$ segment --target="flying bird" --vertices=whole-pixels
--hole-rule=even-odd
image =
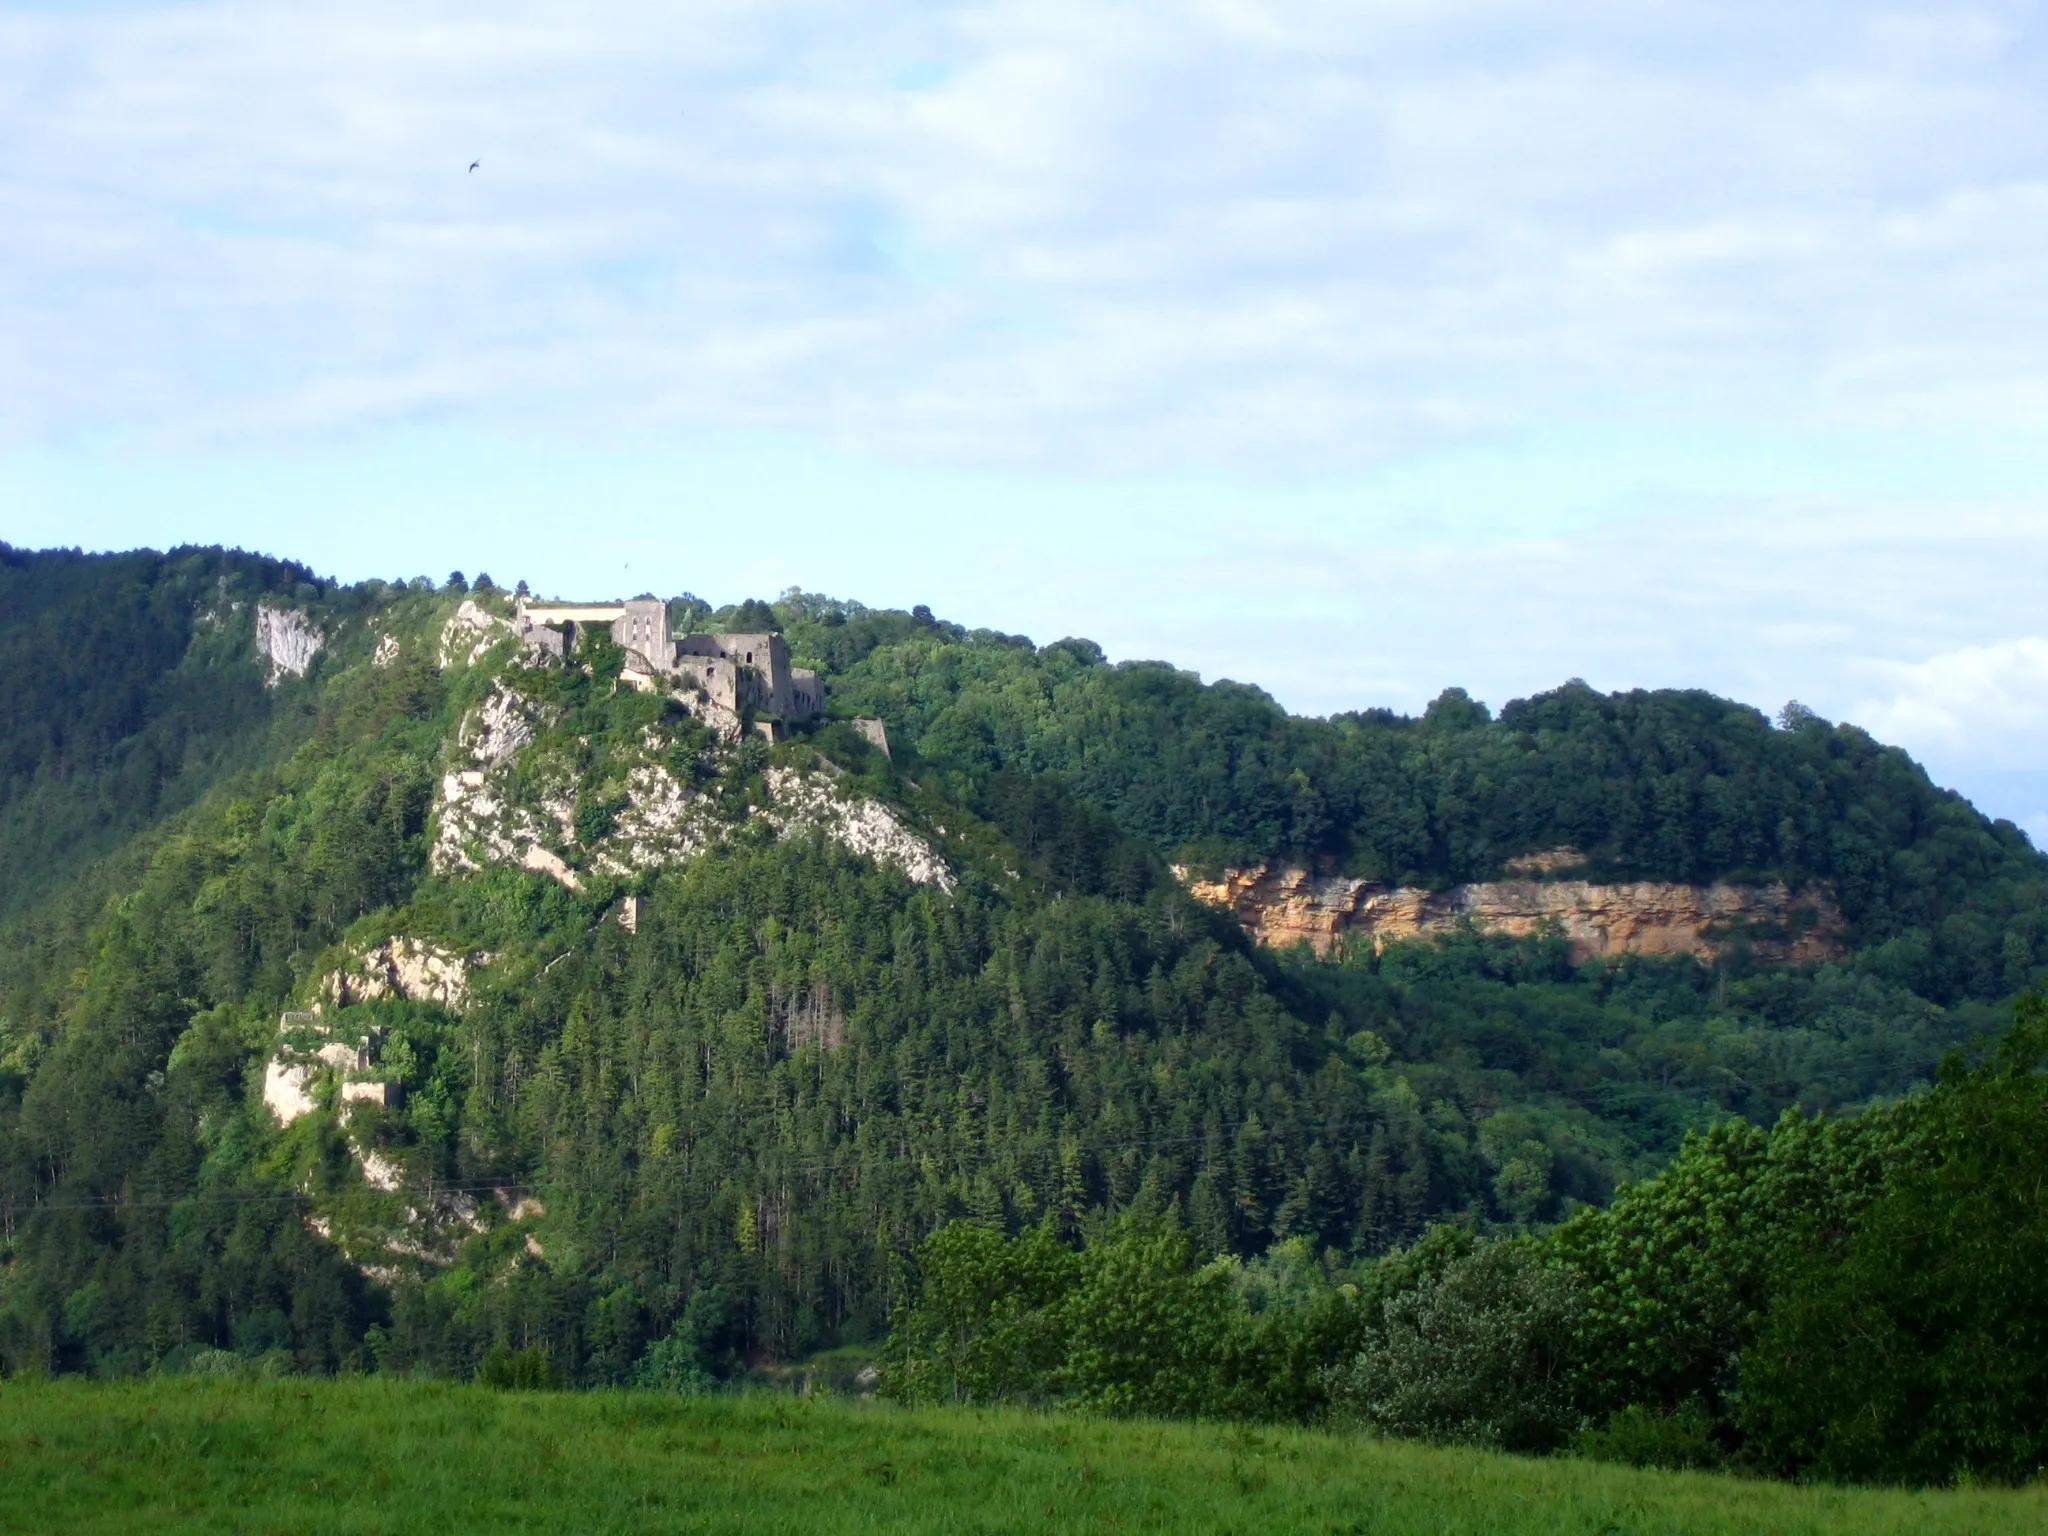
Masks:
[[[473,173],[480,165],[480,160],[473,160],[468,167],[468,172]]]

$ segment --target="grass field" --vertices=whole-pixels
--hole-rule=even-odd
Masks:
[[[241,1382],[184,1380],[114,1385],[12,1381],[0,1386],[0,1531],[453,1533],[523,1531],[1171,1531],[1425,1533],[2041,1532],[2048,1529],[2048,1488],[1910,1493],[1795,1487],[1697,1474],[1642,1472],[1569,1460],[1526,1460],[1300,1431],[1151,1423],[1109,1423],[1013,1412],[919,1411],[767,1394],[687,1400],[640,1394],[501,1394],[474,1387],[375,1380]]]

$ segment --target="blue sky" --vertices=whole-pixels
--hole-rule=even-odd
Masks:
[[[718,600],[800,585],[1034,635],[1090,634],[1111,650],[1259,682],[1294,709],[1416,705],[1453,682],[1496,704],[1578,675],[1602,687],[1706,685],[1773,709],[1790,696],[1912,748],[1944,778],[2048,841],[2048,262],[2048,23],[2039,5],[1312,3],[666,4],[0,4],[0,538],[101,547],[220,540],[292,555],[343,577],[485,570],[565,594],[689,589]]]

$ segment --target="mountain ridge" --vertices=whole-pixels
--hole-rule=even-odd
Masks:
[[[1441,1217],[1503,1231],[1550,1223],[1660,1164],[1686,1129],[1730,1112],[1765,1121],[1790,1104],[1848,1110],[1924,1083],[1944,1049],[2001,1027],[2005,1001],[2048,968],[2046,860],[1854,728],[1765,717],[1701,693],[1598,695],[1578,684],[1489,713],[1453,689],[1416,720],[1378,713],[1300,721],[1251,688],[1051,645],[799,593],[723,611],[727,629],[774,628],[824,683],[826,713],[771,740],[694,718],[685,699],[629,681],[627,653],[596,632],[554,657],[461,617],[510,610],[514,596],[483,583],[317,585],[286,566],[290,590],[251,577],[231,642],[187,636],[185,653],[262,706],[249,757],[20,897],[0,963],[0,1362],[123,1374],[201,1347],[285,1351],[301,1366],[467,1371],[497,1343],[543,1342],[572,1381],[627,1381],[651,1345],[684,1327],[715,1372],[881,1331],[904,1253],[949,1217],[1087,1231],[1130,1211],[1174,1212],[1205,1249],[1251,1253],[1291,1237],[1356,1255],[1380,1252]],[[1580,959],[1563,934],[1470,926],[1329,958],[1255,947],[1235,919],[1192,898],[1171,869],[1294,859],[1350,878],[1446,889],[1569,845],[1592,879],[1773,877],[1839,894],[1842,954],[1788,969],[1757,953]],[[508,689],[535,705],[518,746],[480,765],[473,723]],[[494,853],[448,809],[473,788],[528,822]],[[298,614],[290,655],[304,670],[265,666],[256,604]],[[914,837],[934,863],[874,856],[854,824]],[[461,960],[461,993],[422,984],[428,955]],[[672,600],[678,633],[713,621],[708,604]],[[289,1124],[264,1089],[295,1070]],[[0,640],[44,620],[0,607]],[[83,768],[66,781],[83,804],[105,787]],[[886,754],[854,720],[886,722]]]

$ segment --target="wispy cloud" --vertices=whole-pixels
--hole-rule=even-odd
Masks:
[[[952,7],[764,3],[313,7],[233,1],[0,14],[0,412],[17,442],[105,431],[164,441],[269,441],[405,420],[789,430],[931,461],[1126,471],[1341,469],[1424,446],[1629,405],[1782,424],[2033,423],[2047,397],[2048,94],[2026,7],[1853,4],[1102,4],[1015,0]]]

